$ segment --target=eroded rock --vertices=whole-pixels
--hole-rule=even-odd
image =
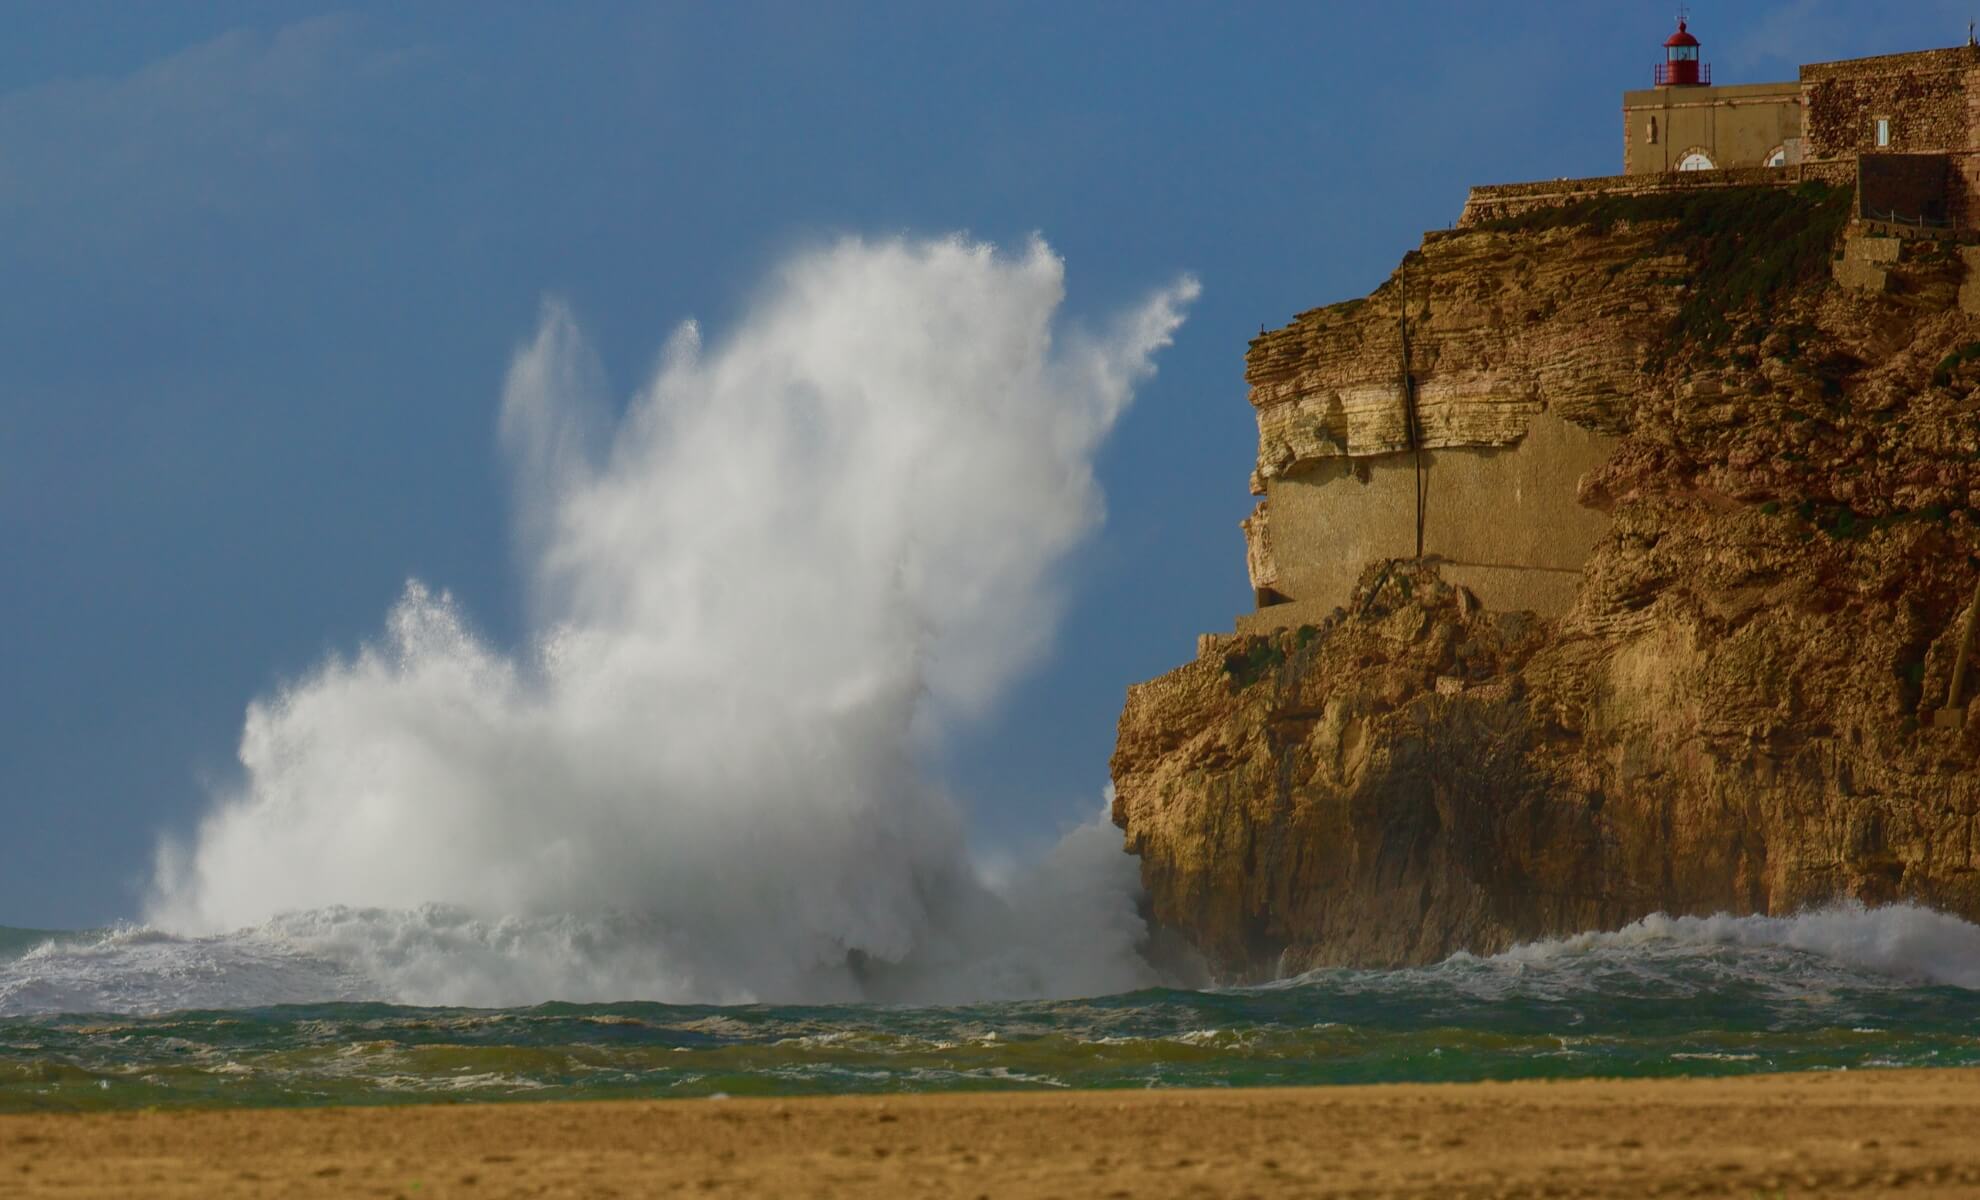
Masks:
[[[1141,864],[1156,918],[1194,942],[1226,978],[1253,979],[1327,964],[1398,965],[1624,923],[1650,913],[1780,913],[1835,899],[1916,900],[1979,920],[1980,716],[1955,729],[1934,728],[1980,560],[1980,326],[1957,302],[1967,267],[1956,247],[1910,242],[1886,264],[1890,287],[1873,293],[1835,285],[1825,248],[1769,290],[1728,288],[1702,272],[1750,270],[1764,245],[1688,246],[1666,224],[1621,222],[1596,227],[1485,230],[1433,239],[1412,272],[1452,292],[1428,301],[1443,353],[1468,363],[1447,404],[1475,411],[1426,428],[1473,440],[1513,435],[1536,388],[1555,411],[1622,437],[1608,464],[1579,481],[1581,502],[1611,514],[1610,530],[1582,570],[1572,608],[1556,619],[1485,610],[1428,563],[1371,563],[1349,606],[1275,634],[1207,639],[1197,660],[1129,691],[1113,761],[1116,819]],[[1251,364],[1263,474],[1392,444],[1397,433],[1355,397],[1379,385],[1395,312],[1379,292],[1366,303],[1319,310],[1254,343]],[[1715,309],[1696,301],[1711,286],[1738,300]]]

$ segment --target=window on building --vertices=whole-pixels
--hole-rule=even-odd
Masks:
[[[1657,118],[1653,116],[1648,119],[1645,141],[1649,144],[1656,144],[1658,140],[1658,125]]]
[[[1708,154],[1702,150],[1691,150],[1682,156],[1677,165],[1677,171],[1692,171],[1711,170],[1715,169],[1715,164]]]
[[[1787,157],[1785,145],[1774,148],[1766,157],[1763,164],[1767,167],[1778,167],[1786,165]]]
[[[1875,132],[1875,145],[1880,148],[1888,148],[1891,144],[1891,120],[1887,117],[1879,117],[1874,120]]]

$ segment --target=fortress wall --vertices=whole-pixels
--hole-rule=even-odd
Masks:
[[[1537,413],[1518,443],[1500,447],[1457,447],[1426,451],[1425,555],[1444,558],[1444,578],[1471,588],[1487,607],[1559,614],[1572,603],[1580,567],[1609,524],[1606,515],[1576,502],[1580,477],[1608,460],[1616,439],[1587,431],[1550,413]],[[1265,608],[1239,619],[1242,633],[1309,623],[1347,601],[1362,570],[1370,561],[1415,554],[1414,456],[1406,452],[1367,458],[1327,458],[1295,474],[1267,480],[1266,520],[1254,535],[1265,542],[1253,552],[1270,560],[1275,589],[1296,602]]]
[[[1800,74],[1806,100],[1804,151],[1808,157],[1834,161],[1860,158],[1864,175],[1863,208],[1890,209],[1872,197],[1873,175],[1925,170],[1888,161],[1910,156],[1947,155],[1943,216],[1968,229],[1980,221],[1980,47],[1962,47],[1803,66]],[[1881,117],[1890,121],[1890,145],[1876,146],[1876,120]]]
[[[1854,182],[1856,165],[1852,162],[1839,164],[1813,163],[1774,168],[1756,167],[1702,171],[1594,177],[1471,187],[1458,227],[1463,228],[1590,199],[1657,194],[1690,190],[1755,186],[1790,187],[1809,180],[1846,184]]]
[[[1473,187],[1458,225],[1466,227],[1599,197],[1640,195],[1693,189],[1764,185],[1791,186],[1808,179],[1847,185],[1856,179],[1856,159],[1889,154],[1953,154],[1948,202],[1953,218],[1962,225],[1980,222],[1980,116],[1980,45],[1805,65],[1799,70],[1801,163],[1780,168],[1747,167],[1695,172],[1667,171],[1670,159],[1695,143],[1735,160],[1789,140],[1796,114],[1787,111],[1780,94],[1785,85],[1749,85],[1696,89],[1657,89],[1625,93],[1626,170],[1646,173]],[[1876,145],[1876,119],[1890,121],[1890,145]],[[1645,145],[1646,120],[1659,116],[1658,143]]]
[[[1968,106],[1975,71],[1980,68],[1980,48],[1958,47],[1949,49],[1807,65],[1799,72],[1807,104],[1804,125],[1805,151],[1810,158],[1828,159],[1880,152],[1939,153],[1977,148]],[[1874,121],[1878,116],[1891,119],[1891,145],[1876,146]]]

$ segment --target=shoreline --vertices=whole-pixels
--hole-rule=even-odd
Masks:
[[[1980,1068],[1887,1070],[1702,1078],[1353,1085],[1309,1088],[957,1093],[779,1098],[429,1104],[409,1107],[158,1111],[0,1116],[0,1196],[459,1196],[711,1194],[739,1196],[1230,1196],[1761,1195],[1968,1196],[1980,1191]]]

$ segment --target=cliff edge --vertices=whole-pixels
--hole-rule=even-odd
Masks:
[[[1410,444],[1394,384],[1401,315],[1414,327],[1421,446],[1492,447],[1516,443],[1541,415],[1613,441],[1577,485],[1580,505],[1607,518],[1558,616],[1490,609],[1433,557],[1353,563],[1348,600],[1263,633],[1204,637],[1197,660],[1129,690],[1112,764],[1115,820],[1140,861],[1156,921],[1188,937],[1226,980],[1252,980],[1324,965],[1395,966],[1621,924],[1651,913],[1780,913],[1835,899],[1914,900],[1980,920],[1975,825],[1980,808],[1980,711],[1944,728],[1939,716],[1980,565],[1980,342],[1975,250],[1947,240],[1876,238],[1849,222],[1849,190],[1814,185],[1600,198],[1432,235],[1373,296],[1309,312],[1253,343],[1248,364],[1261,437],[1254,489],[1360,455],[1394,455]],[[1465,519],[1488,531],[1497,515],[1483,507]]]

